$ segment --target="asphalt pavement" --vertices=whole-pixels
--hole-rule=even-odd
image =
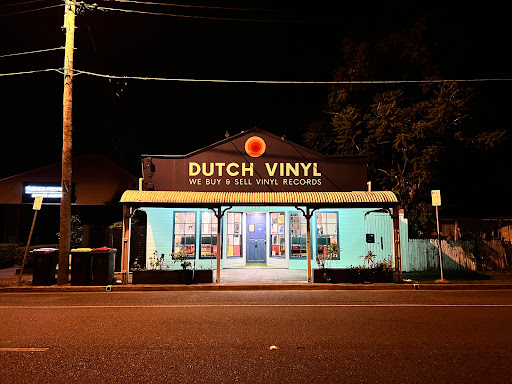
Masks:
[[[438,291],[267,291],[188,292],[113,292],[36,293],[32,292],[0,293],[0,356],[2,363],[0,382],[5,383],[213,383],[445,383],[476,383],[509,384],[512,380],[512,334],[509,330],[512,319],[512,290]]]

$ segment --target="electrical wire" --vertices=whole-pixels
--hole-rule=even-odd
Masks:
[[[11,54],[4,55],[0,55],[0,58],[23,55],[28,54],[38,53],[52,51],[63,49],[66,48],[62,46],[56,48],[46,49],[31,51],[24,52]]]
[[[105,0],[105,1],[125,3],[130,3],[148,5],[168,6],[173,7],[190,8],[213,9],[228,10],[251,11],[276,11],[271,9],[247,8],[219,7],[221,6],[209,6],[193,5],[177,4],[159,3],[143,1],[127,0]],[[42,0],[36,0],[39,1],[44,1]]]
[[[262,80],[237,80],[215,79],[201,79],[179,78],[146,77],[136,76],[119,76],[103,74],[79,70],[75,68],[73,71],[76,76],[80,74],[104,78],[120,80],[135,80],[183,82],[216,83],[247,84],[277,84],[300,85],[347,85],[360,84],[364,85],[395,84],[413,84],[436,83],[455,82],[459,83],[480,82],[512,81],[510,78],[493,78],[461,79],[429,80],[398,80],[354,81],[350,80],[346,81],[284,81]],[[58,68],[56,69],[49,69],[9,73],[0,73],[0,76],[8,76],[28,74],[43,72],[55,71],[60,73],[66,68]]]
[[[1,8],[12,6],[15,6],[27,4],[37,2],[49,1],[47,0],[30,0],[32,1],[27,1],[23,2],[13,3],[0,5],[0,9]]]
[[[273,20],[265,19],[254,19],[238,18],[216,17],[200,16],[188,15],[172,14],[156,12],[142,11],[114,8],[98,6],[94,8],[103,11],[115,11],[127,13],[144,14],[150,15],[165,16],[181,18],[207,19],[210,20],[234,21],[255,22],[278,23],[302,23],[302,21]]]
[[[251,84],[275,84],[308,85],[322,84],[329,85],[370,84],[419,84],[423,83],[468,82],[482,82],[505,81],[512,81],[512,79],[501,78],[499,79],[492,79],[488,78],[484,79],[457,79],[435,80],[377,80],[373,81],[369,80],[355,81],[350,80],[346,81],[284,81],[262,80],[236,80],[214,79],[198,79],[176,78],[149,77],[133,76],[119,76],[102,74],[74,69],[75,74],[81,74],[112,79],[133,80],[173,81],[174,82],[191,82],[214,83],[228,83]]]
[[[4,16],[8,16],[26,13],[39,11],[48,9],[52,8],[61,7],[65,5],[63,4],[59,4],[55,5],[29,10],[21,11],[5,14],[0,14],[0,17]]]
[[[19,72],[11,73],[0,73],[0,77],[7,76],[23,75],[30,74],[55,71],[62,74],[62,70],[65,68],[56,68],[52,69],[48,69],[36,70]]]

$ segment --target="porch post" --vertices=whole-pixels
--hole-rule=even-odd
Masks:
[[[307,232],[306,245],[307,263],[307,267],[308,283],[312,282],[311,257],[311,239],[310,241],[311,233],[310,220],[312,217],[314,212],[317,208],[310,210],[310,208],[306,206],[306,211],[297,206],[295,208],[303,213],[303,214],[306,219],[306,226]]]
[[[393,232],[394,248],[394,262],[395,270],[394,281],[395,283],[402,282],[402,269],[401,256],[400,233],[400,229],[399,211],[397,206],[392,209]]]
[[[214,208],[210,208],[214,213],[217,218],[218,222],[217,237],[217,248],[216,263],[217,267],[216,274],[216,283],[220,285],[220,271],[221,267],[222,245],[222,217],[226,211],[232,208],[232,205],[222,210],[222,207],[218,207],[218,211]]]
[[[311,259],[311,243],[310,239],[311,235],[310,220],[312,216],[312,215],[309,210],[309,206],[306,209],[306,216],[305,214],[307,229],[306,247],[307,253],[307,279],[308,283],[312,283],[312,278]]]
[[[222,222],[222,218],[221,209],[219,206],[219,214],[216,214],[217,220],[218,220],[217,235],[217,244],[216,265],[216,283],[219,284],[220,282],[221,256],[222,256],[222,238],[221,234]]]
[[[131,220],[130,209],[127,205],[123,205],[123,230],[122,245],[121,262],[121,266],[122,278],[123,284],[127,284],[129,279],[129,249],[131,233]]]

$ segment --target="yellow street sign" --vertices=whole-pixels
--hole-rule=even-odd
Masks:
[[[441,206],[441,195],[440,190],[433,190],[431,191],[432,201],[432,206]]]
[[[33,206],[33,210],[37,210],[36,211],[41,209],[42,201],[43,201],[43,197],[41,196],[36,196],[34,200]]]

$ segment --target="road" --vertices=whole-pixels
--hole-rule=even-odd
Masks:
[[[0,383],[332,383],[512,383],[512,291],[415,291],[257,291],[233,292],[15,293],[0,294]]]

